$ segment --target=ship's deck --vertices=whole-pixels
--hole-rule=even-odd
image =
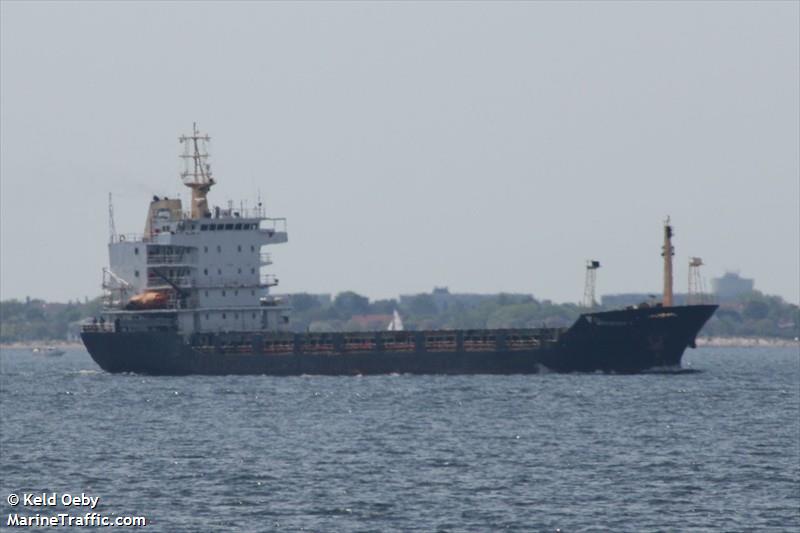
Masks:
[[[537,328],[532,329],[448,330],[347,332],[325,333],[298,333],[286,332],[242,333],[231,332],[193,335],[190,342],[194,349],[209,353],[222,352],[280,354],[300,353],[325,355],[330,354],[368,352],[468,352],[519,351],[540,349],[554,344],[567,328]]]

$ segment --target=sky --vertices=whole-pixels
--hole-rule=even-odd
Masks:
[[[707,281],[730,270],[755,279],[756,289],[800,302],[800,2],[341,2],[4,2],[0,3],[0,297],[62,301],[100,295],[101,269],[107,264],[108,194],[113,193],[116,229],[140,233],[152,194],[189,197],[179,180],[179,134],[190,132],[193,121],[212,137],[210,162],[218,183],[209,196],[212,204],[263,200],[271,216],[288,218],[289,243],[270,247],[281,292],[334,293],[350,289],[377,300],[447,286],[453,292],[521,292],[564,303],[582,299],[585,260],[598,259],[597,293],[660,292],[662,223],[669,214],[675,229],[675,291],[686,291],[689,256],[702,256]]]

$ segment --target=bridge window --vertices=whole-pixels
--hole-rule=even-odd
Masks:
[[[225,227],[226,230],[233,230],[233,224],[226,224]]]
[[[214,224],[210,224],[209,226],[209,230],[211,231],[215,231],[216,229],[216,225]]]
[[[208,225],[206,224],[201,224],[200,228],[202,232],[208,230]]]
[[[242,229],[242,225],[243,224],[239,223],[235,225],[235,230],[240,230]]]

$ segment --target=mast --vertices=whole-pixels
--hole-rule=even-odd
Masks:
[[[114,214],[113,205],[112,194],[113,193],[109,192],[108,197],[109,236],[109,242],[113,243],[116,239],[117,235],[115,227]]]
[[[672,258],[674,254],[674,247],[672,246],[671,239],[673,235],[673,230],[668,216],[664,223],[664,243],[662,249],[662,255],[664,259],[663,301],[662,302],[663,306],[668,307],[673,306],[673,279]]]
[[[207,144],[211,140],[208,135],[201,135],[197,128],[196,123],[193,123],[193,135],[182,135],[178,140],[184,144],[184,153],[180,156],[184,161],[185,168],[181,175],[182,182],[192,190],[191,209],[191,216],[195,219],[210,216],[207,199],[207,195],[210,189],[216,182],[211,174],[210,164],[206,162],[208,157]]]

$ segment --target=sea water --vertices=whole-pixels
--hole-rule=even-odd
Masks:
[[[36,356],[25,350],[4,349],[0,355],[0,487],[3,510],[0,528],[6,529],[10,515],[143,516],[150,531],[565,531],[760,530],[793,531],[800,529],[800,352],[795,348],[704,348],[686,351],[683,371],[622,375],[550,373],[524,376],[458,376],[300,377],[224,376],[154,377],[103,373],[83,349],[71,349],[62,357]],[[9,504],[11,495],[56,496],[53,505]],[[63,506],[62,497],[98,499],[95,508]]]

